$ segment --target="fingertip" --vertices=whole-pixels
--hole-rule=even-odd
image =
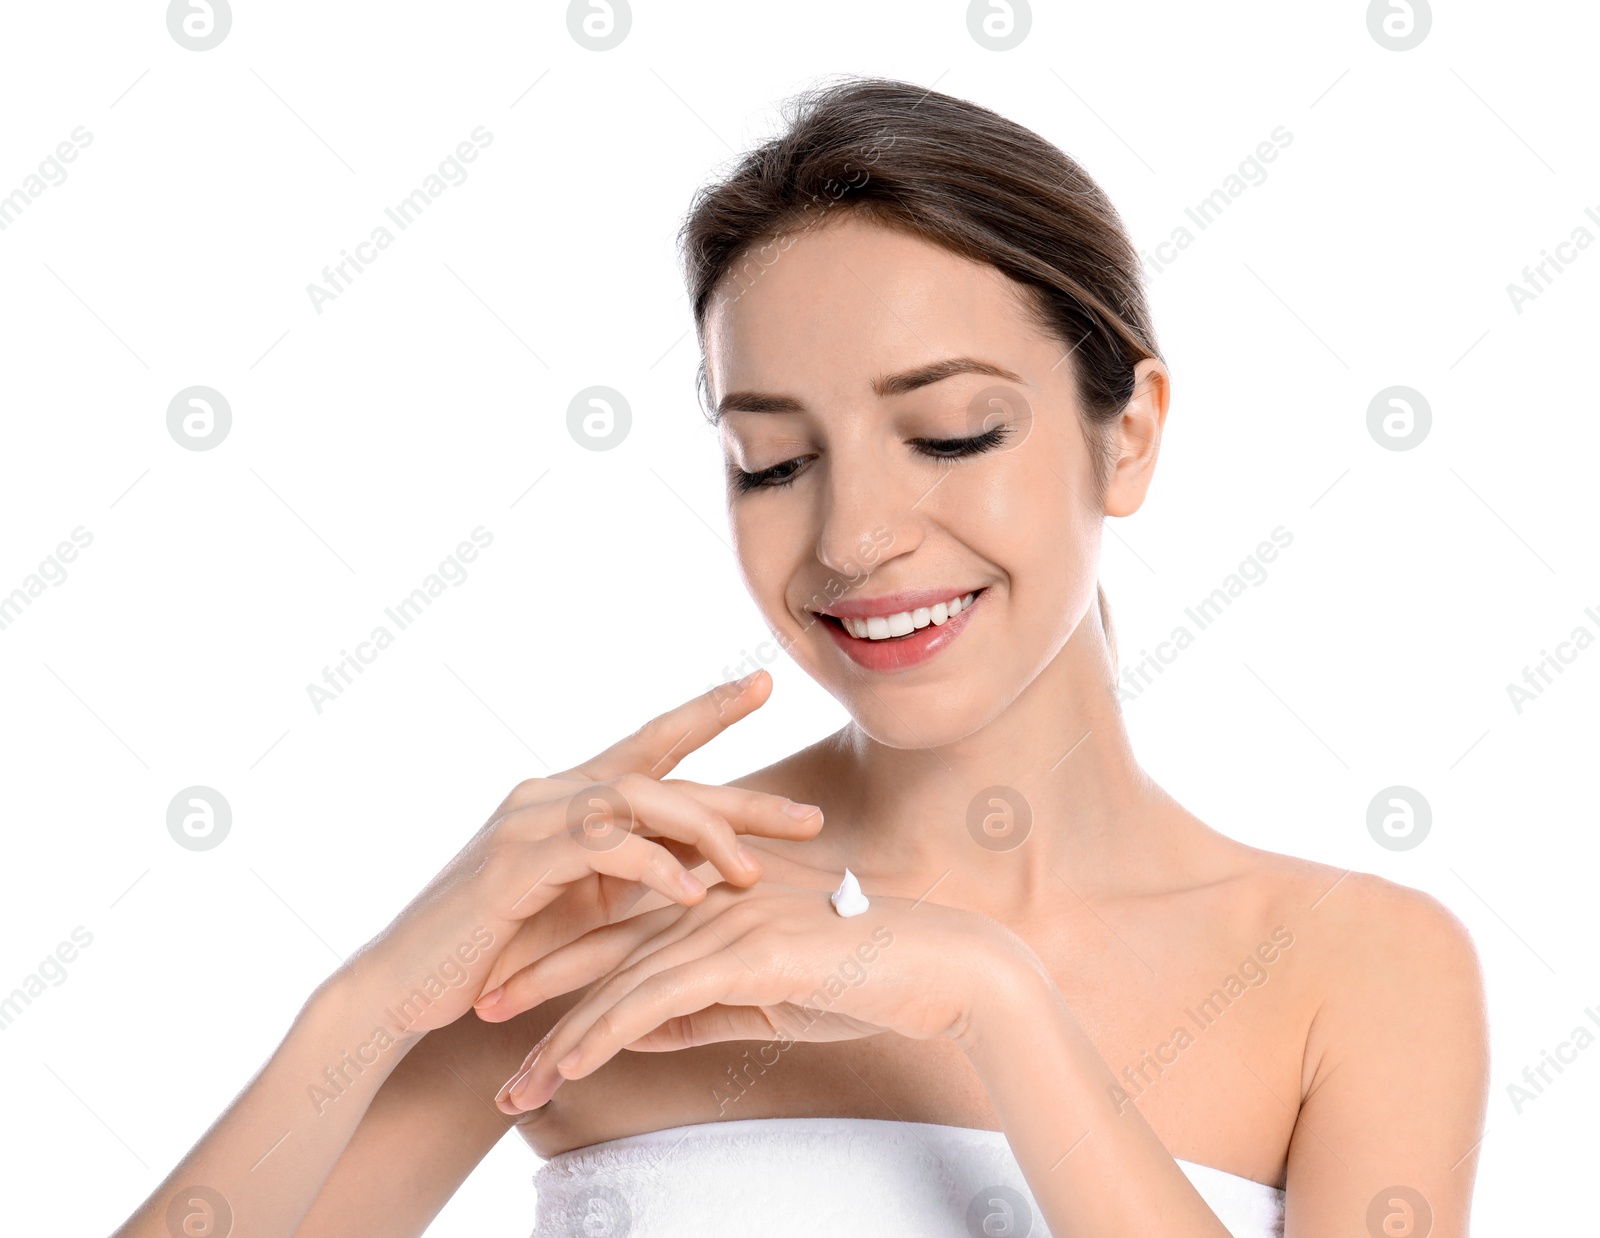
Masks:
[[[771,675],[763,668],[758,668],[735,682],[737,692],[740,698],[759,696],[764,700],[764,694],[771,681]]]
[[[681,892],[679,901],[691,904],[700,901],[706,894],[707,888],[693,873],[687,870],[683,870],[679,878],[679,885]]]

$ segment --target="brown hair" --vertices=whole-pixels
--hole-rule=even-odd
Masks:
[[[1041,329],[1064,342],[1077,379],[1085,438],[1096,459],[1094,503],[1102,503],[1116,457],[1109,428],[1134,392],[1134,366],[1141,360],[1159,356],[1136,251],[1108,197],[1072,158],[1030,130],[976,104],[893,79],[851,77],[797,94],[782,106],[787,128],[778,136],[742,156],[724,179],[701,188],[680,231],[679,242],[702,358],[696,382],[704,406],[708,401],[703,332],[713,296],[738,297],[792,242],[791,235],[822,222],[832,210],[862,212],[876,223],[899,228],[965,257],[995,267],[1023,287],[1025,306]],[[1100,615],[1115,665],[1115,644],[1103,590],[1096,586]]]

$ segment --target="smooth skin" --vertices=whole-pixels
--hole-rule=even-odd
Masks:
[[[767,877],[750,889],[719,889],[691,914],[667,908],[594,932],[506,980],[498,1017],[558,999],[570,1004],[497,1103],[530,1114],[523,1133],[542,1155],[655,1127],[730,1117],[842,1114],[1004,1129],[1053,1234],[1220,1234],[1224,1231],[1173,1160],[1176,1156],[1286,1189],[1289,1236],[1365,1233],[1375,1197],[1393,1233],[1405,1232],[1404,1185],[1428,1201],[1435,1238],[1464,1235],[1487,1096],[1487,1030],[1480,966],[1463,925],[1432,897],[1386,881],[1234,843],[1174,802],[1137,766],[1122,724],[1094,593],[1103,517],[1136,512],[1152,479],[1170,396],[1162,363],[1144,361],[1114,435],[1116,462],[1099,505],[1067,350],[1033,326],[1006,277],[910,235],[843,214],[794,243],[739,299],[718,302],[707,325],[707,365],[730,469],[782,485],[730,486],[729,511],[741,573],[779,642],[852,713],[844,730],[738,784],[821,804],[829,824],[814,841],[755,840]],[[855,598],[931,586],[986,590],[965,632],[927,664],[896,673],[867,673],[842,654],[818,617],[843,579]],[[1033,812],[1027,841],[1009,850],[984,848],[969,828],[968,804],[995,784],[1019,790]],[[997,450],[941,460],[930,445],[975,432],[974,399],[999,383],[1014,397],[984,404],[1013,433]],[[820,1016],[798,1009],[876,927],[894,942]],[[825,899],[848,864],[873,902],[867,916],[842,921]],[[1189,1017],[1233,976],[1241,994],[1205,1024]],[[782,1043],[775,1065],[753,1068],[749,1041]],[[973,358],[1010,378],[925,366]],[[729,1101],[729,1069],[749,1084]]]
[[[234,1234],[418,1235],[512,1122],[489,1103],[499,1079],[526,1053],[529,1019],[491,1024],[466,1015],[502,954],[531,960],[629,912],[643,895],[689,908],[708,897],[693,868],[732,888],[758,881],[761,870],[741,838],[800,840],[814,836],[823,823],[818,809],[773,794],[666,778],[676,764],[761,703],[747,679],[693,699],[569,771],[520,783],[457,855],[378,936],[354,954],[312,994],[274,1055],[177,1167],[116,1233],[124,1238],[222,1231],[215,1191],[230,1209]],[[179,1229],[169,1229],[169,1209],[176,1207]]]
[[[770,674],[695,700],[571,773],[581,784],[626,778],[627,799],[654,802],[647,781],[701,806],[640,814],[635,831],[705,879],[708,895],[675,894],[676,869],[650,851],[583,847],[569,828],[574,789],[528,782],[387,933],[313,996],[264,1070],[120,1233],[158,1236],[171,1192],[199,1181],[224,1191],[252,1234],[417,1235],[511,1123],[540,1156],[646,1130],[732,1118],[845,1115],[1003,1130],[1055,1235],[1224,1234],[1174,1157],[1286,1188],[1288,1238],[1367,1233],[1371,1203],[1407,1186],[1428,1201],[1434,1238],[1465,1236],[1488,1087],[1486,1016],[1478,961],[1462,924],[1431,896],[1379,879],[1241,845],[1214,831],[1158,788],[1134,761],[1114,696],[1114,670],[1093,597],[1104,517],[1136,512],[1152,479],[1170,396],[1166,368],[1148,360],[1114,429],[1115,467],[1098,502],[1067,347],[1037,329],[1005,276],[914,237],[837,212],[782,253],[741,296],[717,302],[706,327],[707,367],[731,474],[728,502],[739,570],[790,657],[849,709],[843,730],[724,789],[754,796],[740,808],[709,787],[663,781],[675,761],[769,699]],[[867,673],[842,654],[817,614],[842,588],[852,598],[933,586],[984,590],[966,630],[927,664],[894,673]],[[311,1123],[302,1115],[307,1081],[370,1032],[372,1015],[485,922],[496,932],[461,986]],[[994,785],[1014,789],[1032,810],[1028,837],[1008,850],[984,845],[969,826],[969,804]],[[1013,430],[995,450],[946,459],[938,443],[971,436],[992,414]],[[844,920],[826,900],[848,864],[873,903],[867,914]],[[536,905],[557,857],[575,895]],[[735,864],[731,833],[759,858],[760,876]],[[972,408],[976,396],[999,383],[1021,397]],[[297,1136],[250,1169],[291,1119]],[[985,362],[984,375],[933,365],[963,358]],[[787,804],[819,805],[826,820],[788,816]],[[789,483],[740,488],[738,473]]]

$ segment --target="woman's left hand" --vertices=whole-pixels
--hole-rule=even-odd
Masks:
[[[481,1016],[499,1021],[599,980],[551,1029],[496,1099],[501,1110],[512,1115],[544,1105],[563,1082],[588,1076],[621,1050],[670,1051],[727,1040],[847,1040],[892,1031],[913,1039],[964,1038],[981,991],[1003,980],[1006,962],[1026,964],[1033,954],[1015,935],[988,916],[923,901],[872,895],[868,910],[855,918],[838,915],[825,890],[760,883],[747,889],[718,884],[697,907],[667,906],[596,929],[540,959],[507,981],[501,998]]]

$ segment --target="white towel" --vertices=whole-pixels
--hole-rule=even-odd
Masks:
[[[674,1127],[578,1148],[545,1161],[533,1176],[539,1201],[533,1238],[580,1235],[584,1238],[766,1238],[912,1235],[927,1238],[1050,1238],[1004,1133],[939,1125],[852,1118],[775,1118],[731,1120]],[[1282,1238],[1284,1191],[1210,1167],[1180,1160],[1176,1162],[1235,1238]]]

